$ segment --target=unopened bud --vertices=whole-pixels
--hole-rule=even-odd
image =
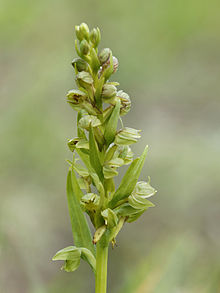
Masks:
[[[113,73],[115,73],[117,71],[119,63],[117,58],[114,56],[113,57],[113,69],[114,67]]]
[[[115,144],[122,145],[129,145],[135,143],[141,137],[139,133],[141,131],[131,128],[126,127],[124,128],[118,132],[115,138]]]
[[[83,41],[81,40],[85,39],[89,40],[89,29],[87,24],[85,23],[83,23],[79,26],[77,26],[75,27],[76,35],[79,41]]]
[[[72,65],[75,69],[75,65],[78,71],[79,72],[83,71],[87,71],[88,67],[88,65],[86,61],[80,58],[74,58],[72,62]]]
[[[90,40],[94,47],[97,47],[100,41],[101,37],[99,28],[93,28],[93,29],[90,33]]]
[[[105,84],[103,87],[102,92],[102,98],[104,99],[108,99],[106,100],[113,98],[111,97],[115,97],[117,92],[117,88],[113,85],[109,84]]]
[[[126,114],[130,111],[131,105],[131,101],[129,95],[121,90],[117,92],[117,97],[119,97],[121,101],[120,115],[122,116]]]
[[[93,79],[91,75],[88,72],[82,71],[78,73],[76,77],[76,79],[80,86],[84,88],[89,85],[92,85],[93,81]]]
[[[91,115],[86,115],[82,117],[79,121],[79,126],[84,129],[89,130],[91,124],[92,127],[97,127],[101,125],[101,121],[95,116]]]
[[[88,42],[84,39],[84,40],[81,41],[80,46],[80,50],[83,55],[87,55],[89,53],[90,47]]]
[[[99,57],[99,60],[101,64],[102,65],[107,62],[108,62],[109,59],[112,53],[110,49],[108,48],[104,48],[100,53],[98,57]]]

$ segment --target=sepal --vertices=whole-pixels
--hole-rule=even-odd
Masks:
[[[60,260],[64,260],[65,262],[61,269],[63,269],[68,272],[72,272],[76,270],[79,267],[80,263],[80,258],[82,258],[87,261],[94,271],[95,273],[96,267],[96,260],[94,256],[89,249],[81,247],[81,248],[73,246],[69,246],[57,252],[52,259],[53,261]]]
[[[79,127],[83,128],[81,129],[87,129],[85,130],[89,131],[90,126],[93,127],[97,127],[101,125],[101,121],[95,116],[91,115],[84,115],[79,121]]]
[[[142,136],[139,134],[140,130],[138,130],[131,128],[126,127],[122,129],[117,133],[114,143],[120,145],[129,145],[137,142],[137,140]]]
[[[114,211],[108,208],[108,209],[103,210],[101,213],[101,214],[103,217],[105,221],[105,225],[106,225],[108,229],[111,229],[116,226],[118,222],[118,218]]]

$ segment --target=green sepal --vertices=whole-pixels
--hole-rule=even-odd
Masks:
[[[82,138],[86,139],[86,135],[84,131],[84,130],[79,127],[79,122],[80,120],[83,116],[83,112],[82,109],[79,113],[78,111],[77,120],[77,133],[78,137],[82,137]]]
[[[85,194],[81,199],[81,202],[80,203],[83,208],[84,209],[89,211],[93,211],[97,209],[99,205],[99,196],[97,194],[93,193],[89,193]]]
[[[103,77],[104,75],[105,81],[109,79],[109,78],[112,74],[114,71],[113,58],[112,53],[111,51],[109,59],[110,63],[104,70],[102,74]]]
[[[83,247],[88,248],[95,256],[95,249],[93,244],[92,243],[92,238],[90,230],[86,219],[80,206],[80,199],[82,198],[83,194],[80,188],[75,174],[73,170],[69,170],[67,177],[67,192],[68,204],[71,222],[74,242],[77,247]]]
[[[80,258],[82,258],[87,261],[94,271],[95,271],[96,267],[96,260],[94,256],[91,252],[91,251],[86,248],[81,247],[69,246],[57,252],[52,259],[53,261],[60,260],[64,260],[65,262],[64,266],[61,268],[68,272],[72,272],[76,270],[79,267],[80,263]]]
[[[116,169],[117,168],[123,165],[124,164],[124,160],[120,158],[114,158],[109,161],[105,162],[105,163],[103,167],[103,171],[104,177],[105,179],[109,179],[113,177],[118,175],[118,173]]]
[[[91,165],[94,169],[98,175],[101,181],[103,180],[102,166],[100,160],[100,153],[95,139],[93,130],[92,126],[90,126],[89,133],[89,142],[90,154],[89,156]]]
[[[95,100],[97,104],[98,108],[100,108],[102,104],[101,95],[103,86],[105,81],[104,77],[102,77],[99,79],[98,80],[95,93]]]
[[[105,210],[101,212],[101,214],[103,217],[105,221],[105,225],[110,229],[116,226],[118,222],[118,218],[114,211],[108,208],[106,209]]]
[[[129,167],[122,180],[117,190],[114,195],[112,200],[108,203],[110,208],[114,207],[117,202],[127,197],[131,194],[134,189],[140,175],[148,150],[148,146],[146,146],[142,155],[138,158],[133,161]]]
[[[117,132],[114,143],[120,145],[129,145],[137,142],[137,141],[141,136],[139,132],[141,131],[131,128],[126,127]]]
[[[93,243],[96,244],[101,238],[105,232],[107,228],[106,225],[102,225],[104,226],[99,227],[96,231],[93,237]]]
[[[89,173],[87,169],[82,166],[78,164],[73,164],[73,167],[76,172],[81,176],[84,177],[88,177],[89,175]]]
[[[110,117],[106,125],[105,130],[106,128],[104,135],[106,141],[108,145],[113,142],[114,139],[116,134],[118,121],[120,112],[120,100],[118,99]]]
[[[95,74],[97,73],[100,67],[100,63],[95,50],[94,48],[91,48],[90,54],[91,60],[90,64],[92,69]]]
[[[80,138],[76,137],[78,138],[70,139],[68,142],[68,146],[70,150],[71,151],[73,152],[76,148],[85,149],[87,149],[88,151],[89,147],[89,143],[87,139],[85,138]]]
[[[130,223],[134,221],[142,215],[147,209],[147,208],[140,210],[138,210],[134,208],[128,203],[125,203],[114,209],[114,211],[118,217],[122,217],[126,218],[126,221]]]

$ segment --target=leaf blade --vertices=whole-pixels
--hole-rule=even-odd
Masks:
[[[92,238],[90,230],[87,222],[79,203],[79,201],[83,194],[81,190],[77,181],[77,179],[73,170],[69,170],[67,177],[67,195],[69,211],[71,221],[73,237],[76,246],[80,247],[84,247],[88,249],[95,255],[95,249],[92,243]]]
[[[137,182],[145,160],[147,154],[148,148],[148,146],[146,146],[141,156],[133,161],[129,167],[122,180],[119,186],[112,199],[109,203],[109,208],[113,208],[118,201],[123,199],[129,196],[133,190]]]
[[[101,181],[103,180],[102,166],[100,160],[100,155],[97,144],[95,138],[93,129],[91,125],[90,124],[89,135],[89,144],[90,154],[89,154],[91,166],[92,166],[98,175]]]

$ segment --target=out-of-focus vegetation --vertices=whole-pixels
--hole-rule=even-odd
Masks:
[[[220,34],[219,1],[177,0],[124,1],[52,1],[2,0],[0,6],[1,59],[0,74],[0,182],[1,190],[0,219],[0,293],[54,293],[93,292],[93,277],[86,265],[80,267],[79,271],[70,274],[60,271],[60,265],[51,262],[51,257],[58,249],[72,244],[65,188],[67,165],[64,160],[70,156],[66,146],[66,138],[72,138],[75,132],[74,125],[75,114],[64,101],[66,91],[74,87],[73,71],[70,64],[73,56],[73,26],[85,21],[91,26],[99,26],[104,33],[102,43],[103,47],[110,46],[120,62],[117,78],[121,83],[121,88],[131,95],[133,106],[131,111],[125,118],[133,127],[142,129],[142,141],[134,147],[136,152],[141,152],[145,143],[151,145],[144,173],[152,177],[152,183],[159,191],[155,197],[156,208],[150,210],[135,223],[126,225],[118,238],[118,247],[110,253],[109,276],[112,292],[127,293],[218,293],[220,289],[220,237],[219,230],[220,216],[219,193],[220,155],[220,99],[219,95],[220,61]]]

